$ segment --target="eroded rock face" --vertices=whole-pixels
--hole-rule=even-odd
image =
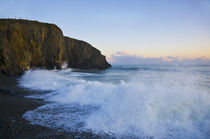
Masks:
[[[106,60],[105,56],[102,55],[100,51],[93,47],[89,44],[85,42],[63,36],[63,34],[60,28],[53,24],[42,23],[35,21],[24,20],[8,19],[0,19],[0,71],[8,75],[21,75],[24,71],[34,67],[39,67],[47,69],[60,69],[63,61],[65,61],[68,63],[68,67],[73,68],[83,68],[87,69],[92,68],[99,69],[103,69],[107,68],[111,66]]]
[[[106,60],[106,57],[102,55],[100,51],[92,46],[86,42],[82,41],[67,37],[64,37],[64,55],[63,53],[64,60],[68,63],[68,67],[74,68],[91,69],[89,68],[100,69],[105,69],[111,66]]]
[[[63,36],[62,32],[56,25],[52,24],[41,23],[36,21],[18,20],[4,19],[0,19],[0,70],[4,73],[11,75],[17,75],[21,74],[26,70],[30,69],[32,67],[42,67],[48,69],[52,69],[55,67],[59,69],[62,63],[63,45],[64,45]]]

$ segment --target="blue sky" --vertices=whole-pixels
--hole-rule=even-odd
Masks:
[[[60,27],[65,35],[71,37],[87,41],[95,47],[101,50],[108,57],[117,52],[123,52],[123,54],[147,57],[165,57],[169,56],[176,57],[184,57],[191,58],[204,57],[210,58],[210,0],[0,0],[0,18],[21,18],[41,21],[46,22],[54,23]]]

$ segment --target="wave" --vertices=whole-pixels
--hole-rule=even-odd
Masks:
[[[90,81],[74,75],[79,75],[71,70],[63,71],[29,70],[21,77],[19,82],[20,86],[34,90],[50,90],[52,93],[32,96],[29,97],[36,97],[44,99],[45,101],[52,102],[25,113],[23,117],[32,123],[56,129],[62,129],[68,131],[74,131],[83,132],[90,131],[97,134],[108,134],[116,137],[129,136],[143,138],[149,137],[156,138],[207,138],[210,134],[210,94],[204,89],[198,86],[198,82],[200,81],[200,76],[198,75],[182,72],[171,73],[169,72],[160,73],[152,72],[142,72],[137,76],[128,81],[123,80],[117,83],[99,81]],[[82,73],[82,75],[93,76],[94,79],[94,74]]]

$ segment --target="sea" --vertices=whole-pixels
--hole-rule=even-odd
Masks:
[[[26,97],[42,99],[46,103],[36,109],[25,112],[23,118],[34,124],[68,132],[89,132],[102,136],[107,135],[111,138],[136,138],[145,139],[149,138],[158,139],[205,139],[210,138],[210,65],[114,65],[106,70],[91,70],[71,69],[53,70],[35,69],[26,71],[18,80],[19,86],[26,89],[40,92],[36,94],[26,96]]]

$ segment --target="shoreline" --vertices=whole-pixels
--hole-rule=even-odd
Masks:
[[[17,82],[17,78],[12,77],[8,77],[4,75],[0,74],[0,137],[3,138],[59,138],[100,138],[101,136],[91,133],[68,132],[52,129],[38,125],[34,125],[30,124],[30,121],[28,121],[22,118],[22,115],[27,111],[35,109],[40,106],[46,104],[43,100],[31,98],[23,97],[30,94],[40,93],[39,92],[29,91],[19,87]]]

